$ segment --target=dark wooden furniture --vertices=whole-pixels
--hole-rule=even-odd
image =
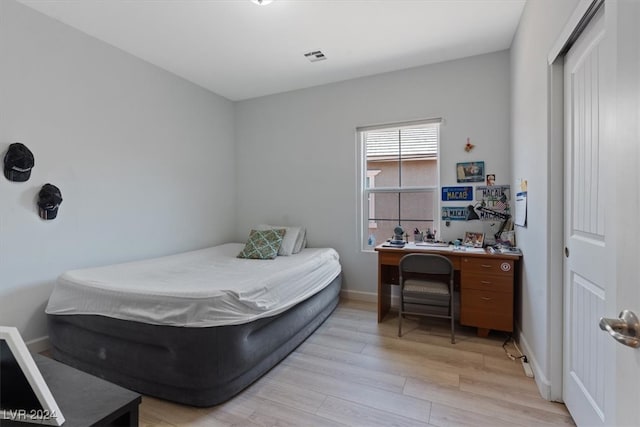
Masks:
[[[138,407],[142,399],[139,394],[83,372],[44,356],[34,354],[33,358],[52,394],[65,419],[63,427],[116,426],[138,426]],[[16,426],[27,427],[35,424],[2,420],[0,424],[4,426]]]
[[[516,273],[522,255],[481,252],[483,253],[446,250],[438,250],[410,245],[400,248],[391,248],[380,245],[375,248],[378,253],[378,322],[381,322],[389,310],[391,302],[391,287],[398,284],[398,267],[400,259],[408,253],[434,253],[442,255],[450,259],[455,269],[459,274],[460,304],[460,324],[477,327],[479,336],[487,336],[491,329],[513,332],[514,306],[514,289]]]

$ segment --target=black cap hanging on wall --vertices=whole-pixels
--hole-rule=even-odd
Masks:
[[[26,182],[30,177],[31,171],[34,166],[34,157],[31,151],[22,143],[12,143],[6,153],[4,159],[4,175],[8,180],[16,182]]]
[[[47,182],[40,190],[38,199],[39,215],[42,219],[49,220],[55,219],[57,215],[59,206],[63,200],[59,188]]]

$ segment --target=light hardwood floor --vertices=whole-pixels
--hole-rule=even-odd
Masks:
[[[457,328],[457,344],[450,344],[447,321],[438,319],[408,320],[403,327],[404,337],[397,338],[397,315],[390,315],[378,325],[375,305],[344,299],[327,321],[298,348],[263,377],[230,401],[212,408],[193,408],[143,396],[140,412],[140,426],[450,426],[517,426],[574,425],[564,405],[543,400],[538,393],[534,380],[525,376],[520,362],[510,360],[501,348],[506,335],[492,333],[489,338],[477,338],[473,328]],[[517,353],[513,346],[508,345],[510,353]]]

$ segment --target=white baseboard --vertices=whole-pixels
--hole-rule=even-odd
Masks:
[[[519,343],[523,352],[527,357],[527,359],[534,373],[534,378],[540,394],[542,398],[550,401],[552,396],[551,389],[551,383],[542,370],[522,331],[519,331]]]
[[[342,289],[341,292],[341,297],[347,299],[358,301],[366,302],[377,303],[377,293],[350,290]]]
[[[50,342],[48,336],[44,336],[27,342],[24,342],[31,353],[40,353],[50,349]]]
[[[343,289],[341,292],[341,297],[347,299],[364,302],[377,303],[378,301],[377,293],[369,292],[358,291],[348,290]],[[396,295],[391,295],[391,306],[396,308],[399,304],[399,297]]]

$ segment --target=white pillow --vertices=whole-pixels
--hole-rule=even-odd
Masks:
[[[294,247],[293,254],[297,254],[298,253],[305,247],[306,247],[306,229],[302,227],[300,227],[301,229],[299,233]]]
[[[302,231],[302,227],[277,226],[264,224],[260,224],[252,228],[261,231],[272,229],[285,229],[285,234],[282,241],[281,245],[278,251],[278,256],[288,256],[293,254],[295,249],[298,238]]]

